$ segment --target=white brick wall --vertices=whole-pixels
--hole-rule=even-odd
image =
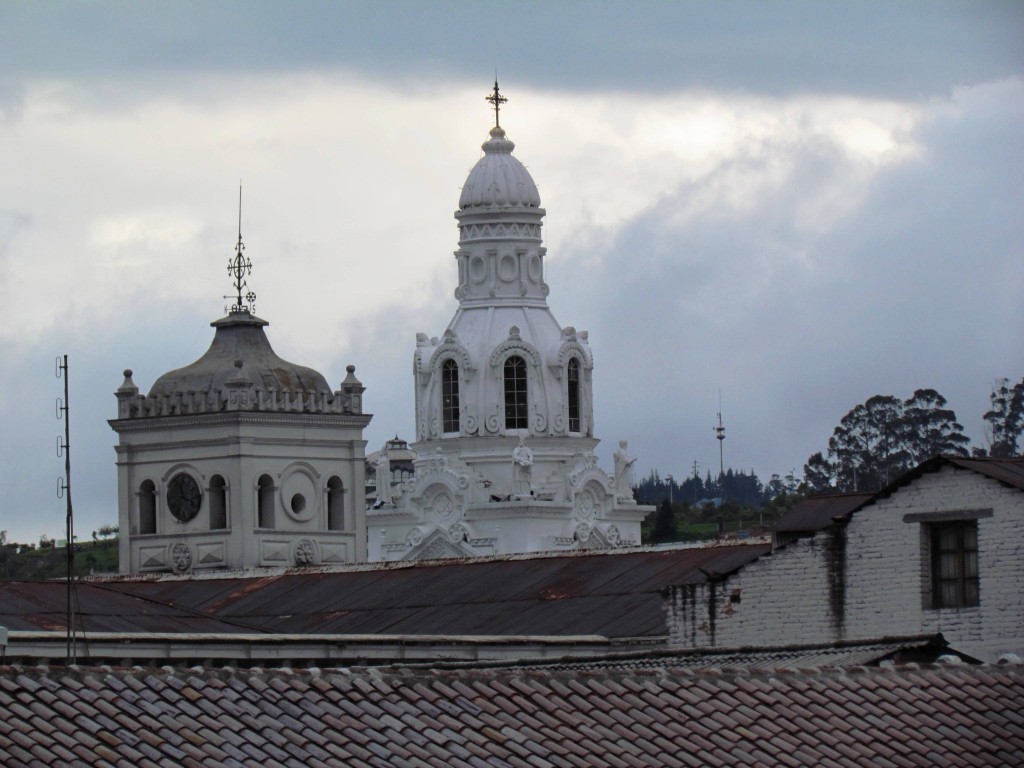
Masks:
[[[842,552],[844,528],[835,527],[793,543],[742,568],[739,572],[712,587],[682,587],[674,589],[666,602],[672,644],[684,647],[733,647],[825,642],[941,632],[952,645],[969,652],[984,645],[995,653],[1020,647],[1012,641],[1024,637],[1024,494],[974,472],[945,466],[939,472],[926,474],[891,495],[855,513],[845,531],[845,558]],[[905,522],[905,515],[991,509],[991,516],[978,518],[980,605],[972,608],[935,610],[925,606],[930,585],[930,560],[921,522]],[[833,577],[840,586],[832,598],[837,610],[830,603],[830,581]]]

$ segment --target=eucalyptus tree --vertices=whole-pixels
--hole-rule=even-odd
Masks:
[[[952,409],[947,408],[947,401],[935,389],[917,389],[910,398],[902,401],[892,395],[876,395],[851,409],[841,420],[829,440],[827,458],[821,451],[810,456],[804,468],[805,482],[812,491],[873,491],[881,488],[918,463],[937,454],[968,455],[969,442]]]
[[[988,455],[993,457],[1004,458],[1020,455],[1019,444],[1024,428],[1024,379],[1011,386],[1008,378],[1002,378],[996,382],[990,394],[991,409],[983,415],[988,435],[989,444]]]

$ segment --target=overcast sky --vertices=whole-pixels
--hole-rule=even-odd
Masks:
[[[1024,377],[1024,4],[1016,2],[400,3],[370,2],[12,2],[0,3],[0,511],[0,525],[16,541],[63,535],[64,508],[55,491],[64,462],[56,456],[55,356],[70,355],[74,502],[79,536],[117,520],[112,396],[128,366],[144,392],[162,372],[190,363],[206,350],[230,287],[225,268],[236,238],[238,182],[244,183],[243,227],[257,304],[277,353],[340,382],[350,362],[367,388],[369,452],[395,434],[414,440],[411,360],[417,331],[440,336],[455,309],[457,229],[451,213],[493,119],[484,98],[497,72],[509,100],[501,120],[538,185],[544,206],[550,304],[559,323],[589,330],[595,358],[595,423],[606,470],[617,439],[629,439],[640,474],[717,470],[716,413],[721,390],[727,466],[755,470],[763,480],[801,467],[850,408],[877,393],[906,397],[926,386],[945,394],[975,443],[985,444],[981,417],[994,379]]]

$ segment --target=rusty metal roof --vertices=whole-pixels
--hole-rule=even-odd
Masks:
[[[945,465],[976,472],[1014,488],[1024,491],[1024,457],[1006,458],[967,458],[955,456],[937,456],[924,462],[900,478],[883,492],[890,492],[896,488],[930,471],[936,471]]]
[[[785,513],[773,528],[774,532],[809,532],[821,530],[831,524],[838,518],[844,517],[873,500],[876,494],[872,493],[846,493],[807,497]]]
[[[81,581],[76,584],[77,612],[86,630],[100,632],[122,632],[157,631],[157,626],[168,632],[238,632],[244,630],[239,625],[184,607],[134,594],[100,582]],[[0,625],[12,630],[41,630],[62,631],[66,629],[66,584],[59,581],[0,581]]]
[[[80,582],[78,589],[81,622],[86,631],[229,632],[438,635],[597,635],[613,638],[667,635],[661,591],[675,585],[699,584],[734,571],[771,550],[768,544],[738,544],[723,546],[547,556],[497,558],[388,567],[283,572],[184,578],[126,578]],[[61,582],[0,582],[0,625],[19,630],[64,628],[65,592]]]
[[[880,491],[868,493],[849,493],[809,496],[787,512],[773,528],[774,533],[798,533],[819,531],[841,518],[844,518],[873,502],[892,494],[911,481],[947,466],[978,473],[1014,488],[1024,490],[1024,457],[1003,459],[985,458],[968,458],[953,456],[936,456],[918,465],[901,476]]]

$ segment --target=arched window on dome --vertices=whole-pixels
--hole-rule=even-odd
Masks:
[[[567,368],[567,380],[568,384],[567,397],[569,432],[580,432],[580,365],[578,359],[574,357],[569,360]]]
[[[260,475],[258,482],[257,511],[257,528],[273,529],[275,526],[274,494],[275,490],[272,478],[268,474]]]
[[[223,477],[218,474],[211,477],[208,495],[209,502],[210,530],[222,530],[228,528],[227,519],[226,483]]]
[[[138,530],[139,534],[156,534],[156,490],[154,482],[150,480],[146,480],[141,483],[138,495],[139,503],[139,525]]]
[[[512,355],[505,360],[504,367],[504,395],[505,429],[528,429],[528,403],[527,370],[526,364],[523,358],[517,355]]]
[[[456,433],[460,431],[459,374],[458,366],[455,360],[448,358],[442,364],[442,400],[441,407],[442,413],[443,433]]]
[[[344,506],[344,488],[342,480],[336,476],[331,476],[327,482],[327,500],[328,522],[328,530],[335,531],[341,531],[346,529],[345,513]]]

